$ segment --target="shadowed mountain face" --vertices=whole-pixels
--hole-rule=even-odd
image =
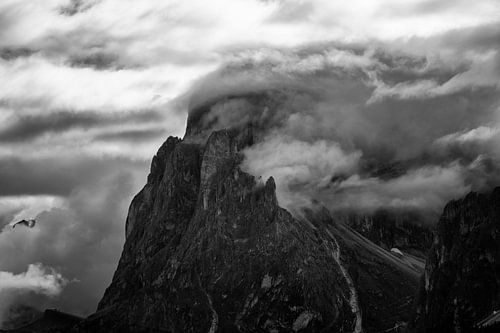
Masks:
[[[421,331],[430,332],[472,332],[474,325],[500,307],[500,188],[496,188],[492,193],[487,195],[483,194],[471,193],[461,200],[450,202],[445,208],[437,228],[437,234],[426,264],[425,273],[419,304],[419,323]]]
[[[425,260],[427,253],[431,247],[433,239],[432,227],[428,224],[423,223],[419,214],[408,211],[390,211],[381,209],[371,214],[358,214],[354,213],[350,214],[344,218],[349,226],[376,244],[388,250],[396,248],[419,257]]]
[[[410,319],[412,298],[417,290],[422,264],[416,259],[398,257],[379,247],[344,225],[336,222],[324,208],[308,209],[298,218],[278,205],[273,177],[262,183],[239,168],[242,158],[240,151],[254,142],[259,135],[255,126],[246,125],[228,130],[217,130],[206,136],[194,119],[190,119],[186,136],[183,140],[171,137],[163,145],[153,159],[147,184],[134,199],[130,207],[126,225],[126,241],[120,261],[112,282],[98,306],[98,311],[76,329],[83,332],[285,332],[359,332],[363,329],[367,332],[391,328],[398,322]]]

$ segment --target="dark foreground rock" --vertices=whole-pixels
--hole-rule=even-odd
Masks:
[[[426,264],[425,275],[422,283],[419,307],[418,329],[422,332],[475,332],[475,325],[494,311],[500,309],[500,188],[496,188],[491,194],[470,193],[464,199],[450,202],[445,208],[438,225],[435,241]]]

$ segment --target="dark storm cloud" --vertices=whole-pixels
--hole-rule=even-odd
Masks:
[[[70,0],[68,4],[60,7],[60,13],[63,15],[72,16],[86,11],[90,9],[94,6],[100,1],[98,0]]]
[[[134,141],[132,142],[141,141],[149,141],[160,138],[165,137],[165,129],[151,128],[145,129],[138,129],[126,130],[115,132],[105,133],[97,135],[94,137],[96,140],[109,141]]]
[[[76,27],[70,30],[46,35],[33,42],[34,45],[43,51],[44,56],[49,59],[61,60],[69,66],[79,68],[92,68],[98,70],[115,70],[142,67],[134,61],[128,61],[125,56],[120,57],[119,54],[124,53],[120,46],[122,44],[126,44],[130,42],[127,37],[124,37],[118,42],[116,38],[112,38],[107,32],[95,27]]]
[[[110,69],[118,69],[122,68],[117,62],[119,58],[115,55],[102,52],[96,52],[85,55],[77,55],[70,57],[69,62],[70,65],[76,67],[89,67],[93,68],[97,70]]]
[[[128,36],[111,36],[109,32],[99,27],[87,26],[76,26],[70,30],[44,35],[33,43],[44,50],[45,56],[55,59],[63,59],[68,65],[76,67],[88,67],[100,70],[108,69],[111,70],[142,68],[147,67],[151,64],[149,60],[150,54],[144,55],[142,59],[134,59],[127,55],[128,51],[124,46],[135,42],[134,39]],[[162,55],[167,57],[168,53]],[[187,60],[191,57],[187,55]]]
[[[2,47],[4,48],[0,48],[0,58],[1,58],[8,61],[22,57],[27,57],[32,55],[38,51],[23,47],[16,48]]]
[[[145,165],[144,161],[134,161],[123,158],[107,158],[83,156],[72,156],[68,154],[64,156],[38,159],[27,157],[22,157],[4,158],[0,159],[0,196],[23,195],[39,195],[46,194],[62,196],[67,196],[76,188],[85,184],[90,179],[95,179],[114,172],[119,172],[128,168],[137,168]]]
[[[61,133],[75,128],[86,129],[100,127],[108,125],[135,124],[145,123],[155,121],[159,121],[163,118],[157,111],[147,110],[140,112],[116,113],[108,114],[89,111],[85,112],[74,112],[64,111],[52,113],[31,115],[22,115],[14,116],[13,120],[8,121],[4,129],[0,131],[0,142],[27,142],[48,133]]]
[[[168,63],[183,66],[195,65],[201,63],[209,63],[212,59],[214,55],[196,55],[190,50],[180,50],[172,47],[167,44],[161,46],[161,50],[145,54],[130,54],[130,50],[123,46],[138,42],[129,36],[110,36],[108,32],[95,27],[89,27],[76,27],[71,30],[44,36],[32,43],[44,52],[44,56],[50,59],[61,59],[69,66],[82,68],[86,67],[101,70],[143,69],[155,65],[161,64],[168,58]],[[148,38],[148,36],[141,36],[141,38]]]

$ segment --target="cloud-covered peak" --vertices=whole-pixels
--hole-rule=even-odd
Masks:
[[[276,179],[280,203],[291,210],[313,200],[323,201],[332,210],[413,209],[435,218],[446,202],[471,190],[483,190],[496,184],[500,167],[497,150],[491,142],[498,137],[497,127],[500,78],[489,55],[475,58],[458,52],[445,55],[438,61],[431,55],[425,55],[371,45],[326,44],[322,43],[301,48],[263,48],[237,54],[226,64],[196,83],[189,94],[191,109],[187,135],[190,139],[197,132],[203,139],[212,130],[251,124],[258,135],[258,143],[245,151],[244,169],[257,176],[265,178],[272,176]],[[485,75],[476,75],[478,71],[484,71]]]

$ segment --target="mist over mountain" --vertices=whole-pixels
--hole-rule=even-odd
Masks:
[[[499,156],[496,148],[500,138],[497,88],[483,82],[461,79],[474,69],[461,58],[450,64],[443,64],[427,57],[388,51],[366,46],[311,45],[303,49],[261,49],[244,54],[198,82],[190,93],[190,103],[193,115],[201,120],[200,138],[214,130],[236,126],[251,122],[258,133],[257,143],[244,151],[243,170],[264,179],[272,176],[276,179],[280,204],[290,209],[307,205],[312,200],[322,201],[332,210],[347,209],[373,211],[380,208],[418,210],[435,221],[445,203],[472,190],[486,190],[498,182]]]

